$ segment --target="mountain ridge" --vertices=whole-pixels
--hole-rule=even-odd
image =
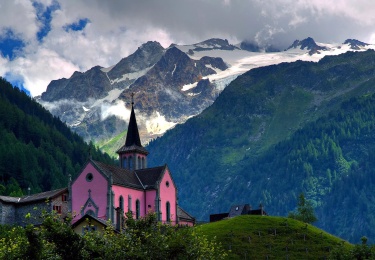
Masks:
[[[292,210],[291,205],[295,205],[296,195],[304,191],[316,206],[322,206],[333,182],[329,185],[327,170],[333,175],[334,170],[338,181],[352,165],[352,159],[338,148],[341,142],[333,137],[323,135],[319,137],[327,148],[327,156],[335,156],[333,162],[322,156],[322,165],[306,150],[304,154],[312,157],[303,157],[284,162],[282,155],[289,155],[288,151],[293,148],[302,152],[305,148],[298,146],[298,142],[293,143],[291,138],[297,138],[300,129],[326,115],[331,111],[342,110],[341,104],[353,98],[375,93],[375,52],[370,50],[363,52],[350,52],[336,56],[327,56],[317,63],[300,61],[292,63],[285,63],[254,69],[238,77],[219,95],[214,104],[195,117],[167,132],[163,136],[151,142],[147,147],[150,152],[149,164],[160,160],[167,161],[171,170],[176,174],[175,180],[181,187],[179,191],[180,197],[188,205],[181,205],[199,218],[206,218],[210,212],[220,212],[234,203],[244,203],[243,199],[258,203],[262,201],[271,215],[283,215]],[[312,138],[311,145],[307,139],[305,145],[318,154],[322,152]],[[279,153],[275,153],[275,149],[286,140],[291,140]],[[338,230],[332,230],[335,225],[331,225],[331,233],[337,234]],[[371,238],[375,236],[371,232],[365,235]],[[357,237],[346,237],[355,241]]]
[[[352,47],[348,43],[336,46],[323,44],[323,49],[315,53],[308,54],[312,49],[303,48],[299,45],[283,52],[268,52],[267,48],[258,48],[258,53],[244,47],[243,43],[234,45],[223,39],[214,38],[196,44],[188,45],[172,45],[165,49],[159,43],[150,41],[140,46],[135,52],[109,68],[97,66],[86,72],[75,72],[71,78],[52,81],[47,90],[38,101],[70,126],[87,141],[91,140],[97,143],[111,143],[110,139],[119,134],[126,127],[130,104],[130,93],[135,92],[139,102],[136,106],[140,119],[141,136],[144,143],[164,133],[168,129],[186,121],[190,117],[198,114],[204,109],[213,103],[218,94],[233,80],[240,75],[253,68],[284,62],[293,62],[299,59],[317,61],[326,55],[334,55],[348,51],[358,46],[360,51],[374,47],[370,45],[356,45]],[[156,73],[154,66],[164,58],[165,65],[158,64],[159,71]],[[110,147],[105,150],[115,156],[116,147]],[[300,42],[311,42],[318,46],[312,38],[308,38]],[[185,58],[179,61],[171,59],[174,55]],[[154,81],[158,83],[154,91],[150,87]],[[154,93],[159,93],[160,97],[156,97]],[[97,76],[92,74],[97,70]],[[200,83],[201,78],[206,81]],[[180,65],[176,68],[178,61]]]

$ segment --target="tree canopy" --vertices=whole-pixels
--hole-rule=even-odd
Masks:
[[[296,219],[309,224],[313,223],[317,221],[317,219],[315,215],[313,206],[311,202],[312,201],[306,200],[306,199],[303,193],[302,192],[299,196],[298,200],[297,211],[295,212],[290,212],[288,217]]]

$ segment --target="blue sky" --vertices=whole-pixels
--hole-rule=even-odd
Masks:
[[[141,44],[149,40],[159,41],[165,48],[172,43],[189,44],[216,37],[228,39],[233,44],[246,39],[262,45],[274,44],[284,49],[296,39],[303,39],[311,35],[317,42],[334,43],[341,43],[348,38],[355,38],[368,43],[375,43],[375,1],[371,0],[275,0],[271,1],[257,0],[165,0],[161,1],[107,0],[26,0],[22,1],[2,0],[0,6],[0,76],[5,77],[14,84],[29,91],[32,96],[40,95],[52,80],[70,77],[74,71],[85,71],[96,65],[108,67],[113,65],[136,50]]]

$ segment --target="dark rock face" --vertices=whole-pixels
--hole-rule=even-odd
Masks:
[[[221,58],[204,57],[199,60],[190,59],[188,55],[175,47],[171,47],[146,75],[139,78],[131,85],[129,89],[124,90],[120,97],[124,101],[129,100],[134,91],[137,102],[135,107],[150,115],[155,111],[162,113],[169,121],[177,121],[182,116],[188,116],[199,113],[203,108],[211,104],[216,96],[215,88],[208,82],[200,86],[199,82],[194,89],[198,87],[202,88],[207,87],[207,90],[198,92],[184,91],[182,89],[184,85],[196,83],[201,81],[202,77],[217,73],[206,65],[223,70],[228,67]],[[197,102],[201,104],[197,107]]]
[[[328,48],[317,45],[313,38],[309,37],[301,41],[297,40],[294,41],[293,44],[286,49],[287,50],[294,48],[295,49],[299,48],[302,50],[306,49],[309,50],[309,55],[314,55],[312,54],[320,53],[321,50],[328,50],[326,49]]]
[[[108,73],[108,77],[112,80],[117,78],[121,78],[124,74],[137,72],[145,69],[153,65],[158,61],[159,61],[162,56],[164,52],[164,48],[157,42],[153,41],[149,41],[138,48],[136,52],[125,58],[124,58],[111,69]]]
[[[224,39],[226,40],[215,38],[213,38],[193,45],[194,47],[195,48],[191,50],[193,51],[197,51],[216,50],[232,50],[239,49],[239,48],[233,45],[229,44],[228,40]]]
[[[360,50],[362,46],[363,47],[370,45],[368,44],[355,39],[348,39],[346,40],[345,40],[344,44],[346,44],[350,45],[351,49],[356,50]]]
[[[123,59],[112,68],[107,69],[97,66],[84,73],[75,72],[71,78],[52,81],[49,85],[46,92],[42,94],[40,102],[48,107],[53,114],[60,117],[64,121],[75,131],[88,140],[106,140],[120,133],[126,128],[124,120],[107,113],[110,107],[120,105],[119,109],[130,106],[131,94],[135,92],[136,109],[140,109],[147,120],[153,117],[158,113],[169,122],[179,123],[191,116],[200,113],[203,109],[212,104],[219,92],[209,80],[202,80],[203,77],[213,74],[218,70],[225,70],[229,67],[221,58],[203,57],[199,60],[192,59],[185,53],[172,45],[166,50],[157,42],[150,41],[142,45],[131,55]],[[199,46],[212,46],[209,48],[233,48],[226,40],[212,39]],[[183,90],[184,85],[197,84],[192,86]],[[141,127],[145,122],[140,122]],[[99,103],[97,99],[102,99]]]
[[[91,98],[97,99],[105,97],[110,90],[117,88],[125,88],[135,81],[135,78],[123,76],[131,73],[135,73],[147,69],[156,63],[162,56],[164,52],[164,48],[157,42],[148,42],[139,47],[135,53],[123,59],[117,64],[107,73],[100,66],[96,66],[84,73],[78,72],[74,72],[70,79],[53,80],[48,86],[46,91],[42,94],[41,99],[44,101],[56,101],[62,99],[75,99],[79,101],[84,102]]]
[[[105,96],[107,92],[113,89],[105,73],[101,71],[101,66],[96,66],[89,70],[84,73],[76,72],[68,79],[63,78],[63,79],[52,81],[47,88],[47,91],[42,94],[41,98],[45,101],[55,101],[63,98],[66,99],[75,99],[79,101],[85,101],[90,98],[101,98]]]

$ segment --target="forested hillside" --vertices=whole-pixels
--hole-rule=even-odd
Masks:
[[[93,158],[110,163],[114,161],[107,155],[102,153],[91,144],[86,144],[81,137],[74,133],[63,123],[57,118],[52,116],[49,112],[19,89],[14,87],[4,79],[0,78],[0,195],[8,195],[19,196],[26,193],[29,186],[31,190],[31,194],[67,186],[69,175],[73,178],[79,171],[88,158],[90,151]]]
[[[370,191],[374,178],[373,163],[375,111],[375,51],[368,51],[360,53],[348,53],[337,56],[326,57],[317,63],[301,61],[254,69],[239,77],[226,88],[211,107],[205,110],[202,114],[167,132],[164,136],[153,141],[148,147],[150,154],[149,162],[164,161],[168,163],[179,188],[180,204],[199,219],[206,219],[210,213],[226,212],[233,203],[249,203],[256,208],[261,201],[269,214],[283,216],[294,209],[298,195],[302,192],[313,202],[320,220],[317,224],[332,233],[355,242],[364,234],[375,242],[375,233],[369,228],[375,221],[374,198]]]

